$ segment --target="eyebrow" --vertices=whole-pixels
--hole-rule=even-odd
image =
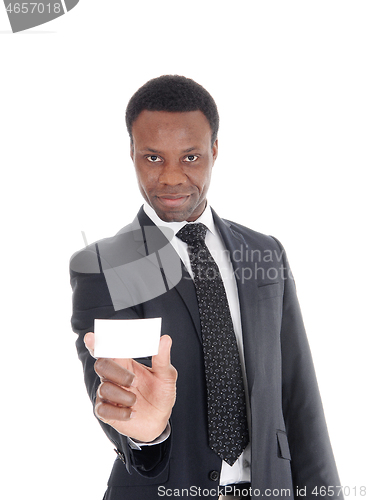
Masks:
[[[156,154],[162,154],[162,152],[161,151],[150,148],[145,148],[139,151],[140,153],[147,152],[153,153]],[[190,148],[183,150],[182,153],[188,153],[195,150],[200,149],[196,147],[190,147]]]
[[[143,152],[147,151],[153,153],[158,153],[159,155],[160,151],[149,148],[146,148],[140,151]]]

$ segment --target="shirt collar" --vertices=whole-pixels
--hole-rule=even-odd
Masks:
[[[179,222],[167,222],[160,219],[152,207],[148,203],[144,203],[143,208],[147,216],[153,221],[156,226],[160,227],[165,227],[169,228],[174,232],[175,236],[179,230],[187,224],[196,223],[201,223],[205,225],[213,234],[217,234],[215,226],[211,209],[208,202],[204,211],[198,219],[192,222],[185,221]]]

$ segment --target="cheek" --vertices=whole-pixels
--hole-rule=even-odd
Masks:
[[[136,168],[136,172],[138,181],[141,187],[145,190],[149,189],[153,182],[152,180],[152,176],[149,171],[146,170],[142,168]]]
[[[196,184],[198,188],[199,188],[201,192],[206,192],[208,189],[210,184],[211,176],[211,171],[206,171],[200,176],[196,179]]]

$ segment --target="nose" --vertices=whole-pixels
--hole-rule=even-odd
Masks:
[[[179,185],[185,183],[187,179],[187,177],[180,163],[173,161],[169,162],[165,162],[161,170],[159,178],[159,182],[162,184],[173,186]]]

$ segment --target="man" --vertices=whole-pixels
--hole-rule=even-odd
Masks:
[[[329,440],[316,380],[291,274],[283,249],[277,240],[220,218],[207,204],[207,193],[218,150],[217,134],[219,121],[215,102],[205,89],[190,79],[177,76],[165,76],[149,81],[134,94],[127,107],[126,119],[131,141],[131,157],[135,166],[139,187],[145,202],[134,222],[115,236],[91,245],[73,256],[71,262],[71,281],[74,292],[72,326],[78,335],[77,349],[84,368],[86,385],[97,417],[118,454],[109,481],[105,500],[154,499],[165,496],[249,498],[259,496],[315,499],[326,495],[340,498],[339,481]],[[114,319],[163,318],[159,353],[150,360],[94,359],[94,319]],[[181,273],[178,280],[176,270],[178,261]]]

